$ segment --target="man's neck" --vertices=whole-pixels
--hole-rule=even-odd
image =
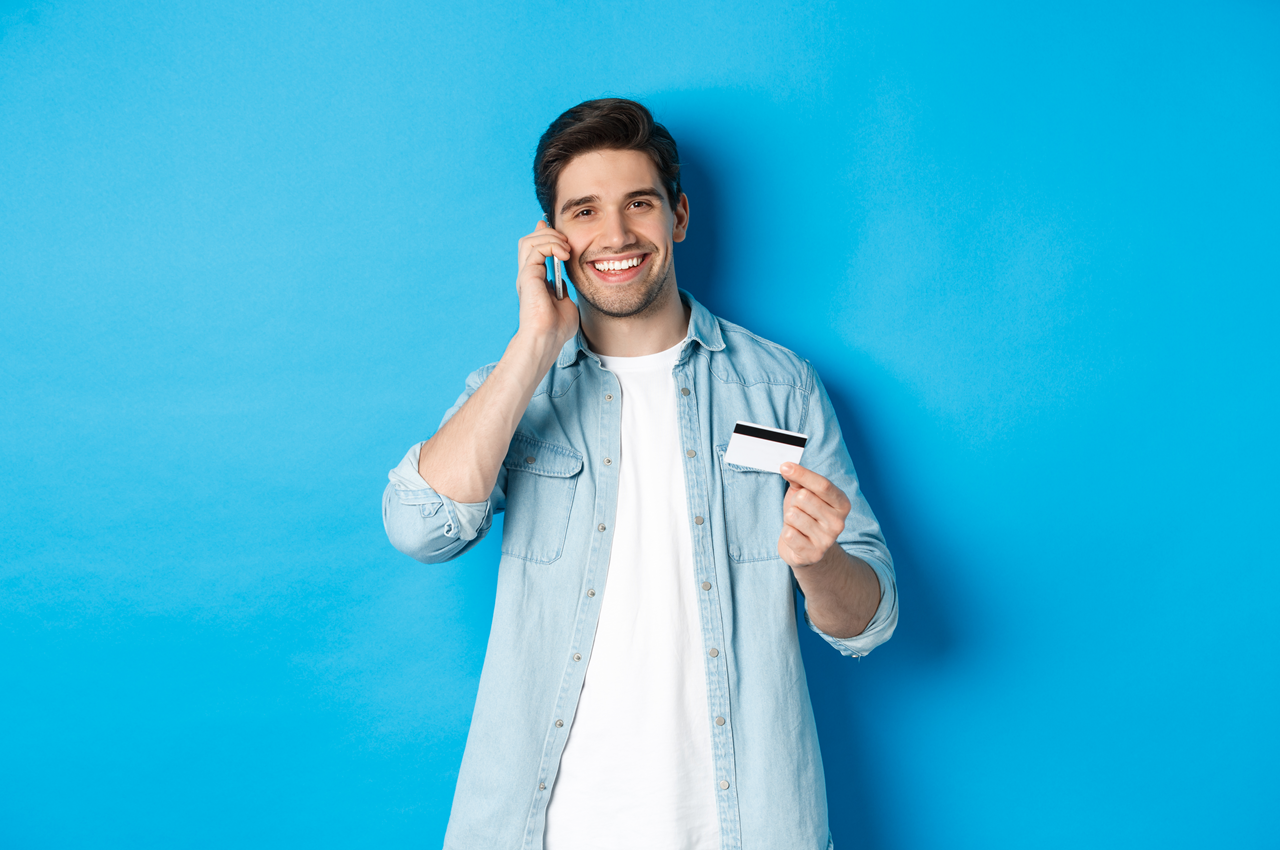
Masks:
[[[592,351],[605,356],[632,357],[657,353],[672,348],[681,342],[687,334],[690,314],[679,294],[673,281],[668,292],[641,315],[622,318],[602,314],[580,299],[579,310],[582,328]]]

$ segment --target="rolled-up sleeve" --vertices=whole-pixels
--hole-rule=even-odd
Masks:
[[[880,584],[880,601],[876,612],[864,631],[858,635],[844,639],[835,637],[824,632],[813,623],[806,609],[804,616],[806,624],[832,646],[846,656],[861,657],[889,639],[896,627],[898,618],[896,583],[892,566],[861,556],[855,556],[867,563],[876,574]]]
[[[852,505],[844,529],[836,540],[846,552],[868,564],[875,573],[880,584],[880,600],[877,610],[863,633],[849,638],[839,638],[829,635],[814,625],[806,609],[804,616],[806,624],[832,646],[846,656],[863,656],[890,638],[897,626],[898,608],[895,573],[892,559],[878,523],[862,492],[830,400],[820,379],[810,366],[812,390],[809,395],[809,407],[802,430],[810,436],[802,460],[803,465],[825,476],[844,492]]]
[[[492,525],[494,512],[502,510],[504,482],[502,473],[489,499],[475,503],[457,502],[435,491],[418,471],[422,442],[412,446],[398,465],[388,473],[389,482],[383,493],[383,513],[384,527],[390,541],[397,550],[424,563],[439,563],[461,555],[480,541]],[[492,364],[468,376],[466,389],[442,419],[442,425],[457,412],[493,369]]]

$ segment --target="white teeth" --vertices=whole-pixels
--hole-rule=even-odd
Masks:
[[[598,262],[593,264],[598,270],[605,271],[619,271],[634,267],[640,264],[642,257],[636,257],[621,261],[608,261]]]

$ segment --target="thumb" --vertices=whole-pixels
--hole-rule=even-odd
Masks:
[[[539,219],[536,225],[535,230],[540,230],[545,228],[549,225],[543,220]]]

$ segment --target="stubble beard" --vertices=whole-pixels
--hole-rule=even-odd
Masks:
[[[613,318],[627,318],[638,317],[661,308],[665,304],[670,282],[673,277],[673,265],[669,258],[664,268],[658,269],[651,265],[646,276],[624,288],[609,290],[598,286],[587,270],[583,269],[578,276],[582,279],[573,281],[579,298],[601,314]],[[651,258],[656,252],[650,252]]]

